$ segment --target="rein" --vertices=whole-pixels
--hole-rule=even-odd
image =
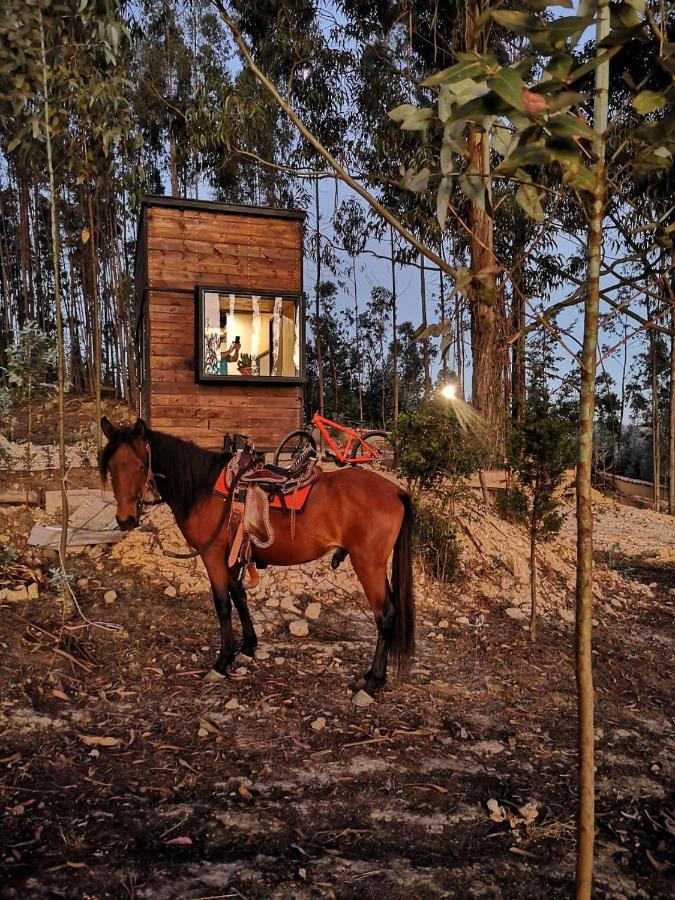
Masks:
[[[227,499],[225,498],[219,520],[213,532],[208,539],[197,548],[188,553],[176,553],[171,551],[167,551],[162,548],[162,552],[165,557],[176,559],[191,559],[202,555],[214,542],[218,536],[225,521],[228,516],[228,512],[231,512],[231,507],[228,509]]]

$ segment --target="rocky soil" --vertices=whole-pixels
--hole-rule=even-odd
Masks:
[[[164,508],[151,509],[140,529],[112,548],[97,547],[69,557],[74,593],[93,628],[72,611],[50,566],[23,546],[36,509],[0,507],[0,532],[17,556],[2,569],[6,585],[37,583],[37,600],[0,599],[0,803],[4,824],[0,847],[0,898],[300,898],[571,897],[573,890],[576,790],[576,735],[573,639],[574,546],[571,519],[558,539],[540,550],[542,627],[535,646],[528,640],[527,538],[468,497],[455,509],[463,547],[462,570],[456,583],[440,586],[417,571],[418,653],[410,671],[393,677],[375,703],[353,704],[353,683],[370,665],[376,632],[348,560],[334,573],[327,560],[288,570],[267,570],[249,602],[261,641],[256,660],[240,656],[232,676],[218,685],[202,681],[216,654],[217,629],[202,564],[165,558],[161,549],[185,549]],[[623,507],[598,496],[595,656],[598,816],[596,897],[670,897],[672,878],[672,676],[675,525],[664,515]]]

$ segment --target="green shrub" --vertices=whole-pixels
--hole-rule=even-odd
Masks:
[[[417,552],[424,571],[438,582],[450,582],[457,574],[460,555],[460,548],[451,519],[445,506],[436,502],[418,500],[415,504],[415,511]]]
[[[514,522],[522,525],[526,523],[528,519],[528,503],[527,498],[522,491],[515,487],[511,487],[504,490],[498,491],[495,500],[495,510],[500,517],[507,521]]]
[[[402,414],[395,423],[392,434],[397,460],[397,470],[406,479],[408,486],[416,492],[435,488],[444,480],[457,481],[467,477],[477,470],[480,465],[482,448],[479,441],[474,435],[462,430],[457,420],[447,408],[437,403],[432,402],[411,413]]]

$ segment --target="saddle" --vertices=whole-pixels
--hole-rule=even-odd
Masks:
[[[239,567],[248,574],[244,587],[254,587],[260,580],[253,561],[253,545],[261,549],[271,546],[274,541],[274,533],[270,520],[270,508],[280,509],[282,513],[291,515],[291,533],[294,534],[294,517],[297,512],[301,512],[305,505],[313,484],[321,474],[314,451],[310,446],[288,467],[265,465],[257,461],[254,446],[247,442],[244,447],[237,451],[220,474],[213,492],[225,497],[234,489],[234,494],[230,527],[233,534],[228,562],[230,568]]]

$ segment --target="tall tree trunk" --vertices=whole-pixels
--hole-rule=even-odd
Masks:
[[[533,508],[530,532],[530,586],[531,600],[530,623],[530,637],[532,641],[536,641],[537,631],[537,580],[536,557],[536,537],[535,514]],[[534,488],[536,493],[537,487]]]
[[[59,551],[61,567],[65,576],[65,562],[67,546],[67,536],[69,512],[65,478],[66,472],[65,419],[65,385],[66,379],[64,334],[61,310],[59,232],[57,214],[57,202],[50,129],[48,66],[46,59],[43,18],[40,11],[39,15],[44,99],[44,120],[48,175],[50,195],[50,216],[55,308],[58,368],[58,416],[59,461],[61,473],[62,524]]]
[[[439,294],[440,314],[441,322],[446,322],[446,309],[445,286],[444,274],[442,270],[439,270]],[[441,368],[443,379],[447,375],[448,365],[447,360],[449,353],[449,349],[442,357]],[[459,336],[455,335],[456,341],[459,340]],[[440,247],[442,255],[442,242]],[[457,344],[455,350],[457,355]]]
[[[364,417],[363,400],[363,373],[362,360],[360,348],[359,321],[358,294],[357,288],[356,269],[355,267],[356,261],[354,257],[352,259],[352,269],[354,293],[355,319],[355,348],[357,363],[358,395],[359,401],[359,420],[361,427],[363,424]]]
[[[577,900],[590,900],[592,893],[595,822],[594,791],[594,694],[592,668],[593,539],[592,485],[593,433],[599,309],[600,274],[605,193],[605,135],[608,117],[609,61],[604,61],[597,67],[595,77],[593,187],[588,232],[586,294],[583,337],[576,489],[577,495],[576,673],[578,696],[579,756],[579,798],[576,885]],[[601,53],[600,43],[609,32],[610,22],[609,0],[598,0],[598,18],[596,26],[596,55]]]
[[[314,330],[316,350],[319,398],[319,409],[320,415],[324,416],[324,378],[320,332],[321,316],[320,303],[321,279],[321,246],[320,223],[319,184],[318,175],[315,181],[315,200],[316,232],[315,236],[316,244],[316,276]]]
[[[469,290],[471,325],[472,371],[472,403],[482,413],[498,444],[502,444],[504,433],[503,398],[503,378],[506,361],[503,344],[503,330],[500,318],[494,270],[495,263],[494,254],[493,221],[486,209],[472,203],[469,209],[469,243],[471,272],[474,277]],[[480,177],[487,194],[491,197],[489,134],[472,127],[468,139],[470,170]],[[481,10],[478,0],[470,0],[465,12],[465,49],[475,52],[487,52],[487,31],[476,35],[475,24]]]
[[[624,315],[623,322],[624,329],[623,352],[622,370],[621,381],[620,410],[617,437],[616,457],[615,470],[620,457],[623,437],[623,425],[625,408],[626,388],[627,354],[628,345],[627,334],[627,321]]]
[[[512,347],[511,404],[511,410],[512,422],[521,424],[524,420],[526,400],[526,381],[525,358],[526,345],[525,328],[525,311],[523,295],[518,283],[514,288],[512,298],[512,328],[517,337]]]
[[[101,420],[102,416],[101,399],[101,344],[99,298],[98,293],[98,272],[96,250],[95,227],[91,192],[87,190],[87,204],[90,238],[89,236],[91,267],[92,316],[93,340],[93,376],[96,406],[96,433],[97,455],[101,454],[102,445]]]
[[[398,366],[397,314],[396,270],[395,267],[394,238],[393,227],[390,227],[391,265],[392,287],[392,379],[393,405],[393,417],[395,422],[398,417],[399,411],[399,389]],[[387,427],[385,422],[382,427]]]
[[[32,318],[32,308],[29,285],[31,265],[29,243],[28,208],[28,193],[25,167],[17,166],[16,173],[18,192],[18,208],[19,216],[17,238],[17,252],[21,282],[21,289],[20,306],[17,311],[19,328]]]
[[[493,243],[493,220],[484,209],[472,204],[470,211],[470,247],[471,271],[474,276],[469,292],[471,320],[472,374],[472,403],[480,411],[497,440],[501,441],[503,433],[503,364],[502,339],[494,274],[489,274],[489,270],[494,268]],[[469,137],[470,163],[471,169],[486,178],[490,174],[488,134],[473,130]],[[478,282],[475,276],[488,270],[488,274],[481,275]]]
[[[668,295],[671,306],[670,322],[671,326],[670,353],[670,379],[669,416],[669,439],[668,502],[669,515],[675,516],[675,292],[673,288],[673,274],[669,276]],[[672,261],[675,266],[675,252]]]
[[[651,389],[652,452],[653,478],[653,507],[657,512],[660,508],[661,467],[660,462],[660,422],[658,388],[657,354],[656,349],[657,342],[654,333],[651,329],[649,333],[650,347]],[[649,312],[647,318],[651,318]]]
[[[425,337],[423,341],[424,388],[424,399],[426,403],[429,400],[431,393],[430,356],[429,338]],[[425,329],[427,326],[426,280],[425,277],[425,269],[424,256],[420,253],[420,286],[421,304],[422,324]]]

